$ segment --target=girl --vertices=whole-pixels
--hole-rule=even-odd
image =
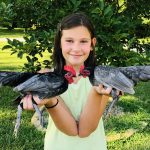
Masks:
[[[75,70],[77,75],[73,79],[73,83],[69,85],[68,90],[64,93],[58,96],[49,99],[39,100],[39,98],[35,96],[33,97],[37,104],[41,104],[45,105],[49,114],[49,122],[46,133],[45,138],[44,150],[105,150],[107,149],[105,136],[103,123],[102,119],[102,115],[108,101],[109,95],[112,89],[110,88],[104,89],[102,85],[100,85],[97,87],[93,87],[89,81],[89,77],[83,78],[83,76],[79,76],[80,68],[83,65],[89,67],[94,68],[95,64],[95,53],[94,48],[96,41],[93,25],[85,14],[81,13],[74,13],[64,18],[60,24],[57,32],[55,38],[54,52],[53,54],[54,70],[59,73],[63,74],[65,65],[72,66]],[[23,99],[23,105],[24,109],[32,109],[31,95]]]

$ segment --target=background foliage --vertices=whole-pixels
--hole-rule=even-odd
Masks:
[[[73,12],[83,11],[90,17],[93,22],[95,26],[97,38],[96,52],[97,56],[97,60],[98,64],[105,64],[117,66],[139,65],[146,64],[150,64],[150,46],[148,42],[143,41],[138,39],[148,37],[150,32],[149,28],[150,24],[149,20],[150,6],[148,5],[146,0],[134,0],[136,1],[128,0],[129,1],[123,0],[91,0],[60,0],[62,1],[56,0],[10,0],[8,1],[3,1],[6,3],[6,7],[13,12],[11,23],[11,28],[17,27],[21,27],[25,28],[25,42],[21,42],[17,40],[8,40],[8,45],[2,49],[11,48],[12,54],[17,53],[19,58],[21,58],[25,55],[29,63],[25,63],[24,68],[28,71],[35,71],[39,70],[42,66],[49,67],[52,65],[51,59],[44,60],[42,64],[39,61],[39,56],[42,57],[43,56],[43,52],[48,51],[51,55],[53,47],[54,36],[57,26],[57,25],[62,18],[63,17]],[[11,5],[11,7],[7,6]]]
[[[12,27],[14,17],[17,15],[13,10],[13,4],[11,4],[11,3],[7,5],[3,2],[1,2],[0,7],[0,26],[3,26],[8,28],[9,29],[13,28]]]

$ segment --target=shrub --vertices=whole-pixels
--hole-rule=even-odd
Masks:
[[[20,16],[20,21],[22,24],[22,26],[26,28],[25,42],[21,42],[16,40],[8,40],[8,45],[2,49],[11,48],[12,53],[18,53],[18,57],[22,58],[25,54],[28,61],[24,68],[29,71],[35,71],[40,69],[42,65],[50,67],[51,67],[52,63],[50,60],[44,60],[42,64],[39,61],[38,55],[43,56],[43,52],[48,51],[51,55],[53,47],[54,35],[58,23],[62,17],[73,12],[83,11],[90,17],[94,24],[97,34],[97,41],[96,50],[97,60],[98,64],[105,64],[117,66],[124,66],[142,64],[147,64],[150,62],[149,45],[144,43],[140,43],[136,34],[137,33],[136,29],[138,25],[142,23],[142,19],[133,19],[133,16],[129,15],[126,11],[128,9],[126,3],[122,3],[124,4],[119,6],[118,1],[90,0],[67,0],[69,1],[61,0],[42,0],[44,1],[36,0],[17,0],[14,5],[18,8],[17,10],[22,12],[22,19]]]

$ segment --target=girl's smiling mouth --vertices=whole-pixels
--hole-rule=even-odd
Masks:
[[[69,54],[70,56],[77,57],[81,57],[83,55],[79,54]]]

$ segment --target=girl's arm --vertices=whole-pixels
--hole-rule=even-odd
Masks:
[[[108,95],[111,91],[111,89],[104,89],[103,86],[101,86],[97,88],[96,87],[92,87],[90,92],[86,103],[80,116],[80,118],[79,122],[77,122],[63,101],[60,97],[56,97],[49,99],[39,100],[39,98],[35,96],[33,97],[37,104],[49,106],[50,107],[56,104],[57,103],[57,99],[59,99],[59,100],[58,104],[54,107],[49,109],[47,109],[53,120],[55,124],[55,125],[59,130],[68,135],[73,136],[79,135],[81,137],[86,137],[92,133],[97,127],[100,119],[103,113],[105,108],[108,101],[109,96]],[[29,95],[22,100],[24,109],[33,109],[32,102],[32,97],[33,96]],[[104,94],[102,95],[98,94],[98,92]]]
[[[110,92],[113,89],[109,88],[105,90],[100,84],[99,88],[93,87],[92,88],[89,94],[87,102],[84,107],[82,112],[80,116],[79,125],[79,136],[82,137],[87,137],[89,135],[97,128],[99,121],[101,118],[108,102]],[[105,93],[103,94],[98,94],[100,93]]]
[[[49,109],[48,110],[57,128],[66,134],[69,135],[73,136],[78,135],[81,137],[86,137],[92,133],[97,127],[100,119],[101,118],[108,101],[110,92],[111,92],[112,88],[110,88],[104,89],[102,85],[98,86],[100,87],[92,87],[89,94],[87,101],[80,116],[80,118],[79,122],[76,122],[76,121],[69,110],[60,97],[59,98],[59,102],[57,106]],[[56,104],[57,103],[57,99],[55,98],[50,99],[52,100],[48,100],[48,102],[46,105],[52,106]],[[98,94],[101,93],[103,94]]]
[[[54,122],[56,127],[61,131],[66,134],[71,136],[75,136],[79,134],[78,133],[76,121],[67,107],[64,103],[62,99],[59,97],[55,98],[53,98],[49,101],[50,102],[45,105],[48,106],[52,106],[56,104],[57,103],[57,99],[59,100],[58,104],[54,107],[49,109],[47,109],[50,115]]]

